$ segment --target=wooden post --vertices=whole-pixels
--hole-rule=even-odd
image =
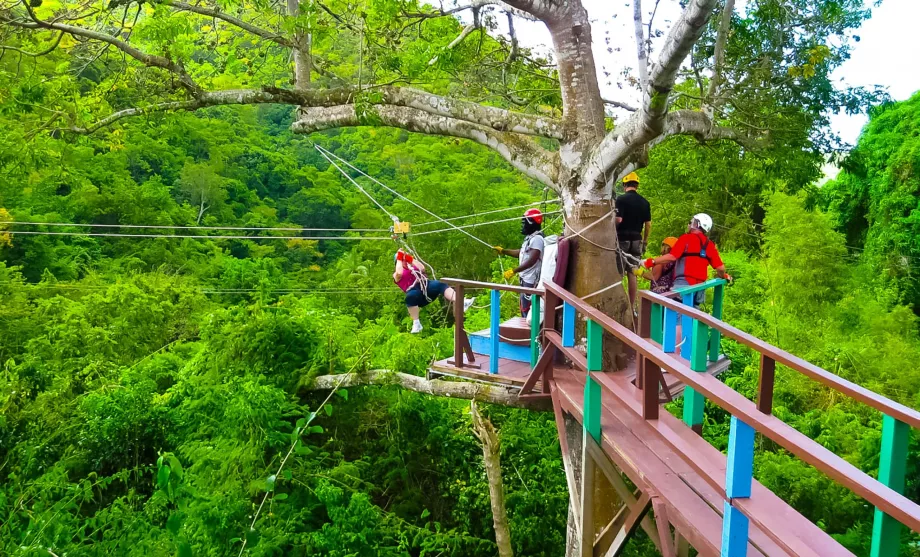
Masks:
[[[580,511],[581,525],[581,541],[580,545],[582,557],[593,557],[594,553],[595,530],[594,525],[594,490],[595,464],[588,443],[599,443],[601,438],[601,386],[592,378],[589,370],[586,379],[583,404],[583,432]],[[590,320],[589,322],[589,348],[591,345]]]
[[[500,321],[500,291],[491,289],[490,297],[490,374],[497,374],[499,366],[499,347],[500,339],[499,335]]]
[[[671,353],[675,352],[676,346],[676,335],[678,314],[673,310],[664,307],[664,314],[663,347],[663,351],[667,353]]]
[[[602,371],[603,363],[602,364],[603,341],[603,328],[597,323],[592,320],[588,320],[587,325],[587,368],[588,372],[595,371]]]
[[[751,497],[755,431],[754,429],[733,415],[731,420],[726,467],[726,496],[729,500],[724,505],[721,557],[743,557],[747,555],[748,532],[749,524],[748,518],[730,502],[734,499]]]
[[[560,301],[558,297],[547,289],[544,296],[544,313],[543,328],[547,330],[555,330],[556,322],[556,308]]]
[[[706,353],[708,340],[708,327],[703,323],[697,320],[692,320],[690,355],[690,366],[693,371],[706,373],[707,365]],[[686,424],[701,434],[704,415],[704,408],[705,400],[702,394],[687,386],[684,391],[683,418]]]
[[[538,338],[541,326],[540,319],[541,301],[540,297],[534,294],[531,297],[532,304],[530,313],[531,321],[531,337],[530,341],[531,349],[531,369],[535,367],[540,355],[540,346]]]
[[[661,372],[660,368],[657,364],[645,357],[640,355],[640,376],[642,377],[643,387],[642,410],[643,418],[647,420],[657,420],[659,416],[659,385],[661,378]]]
[[[904,492],[910,428],[907,424],[887,415],[883,415],[882,440],[878,481],[900,494]],[[900,546],[900,536],[901,524],[895,519],[876,508],[874,516],[873,530],[870,553],[870,557],[897,557]]]
[[[721,332],[714,328],[710,331],[709,344],[709,361],[717,361],[721,351]],[[718,284],[714,289],[712,316],[721,321],[723,312],[724,288],[724,284]]]
[[[760,372],[757,401],[757,407],[759,411],[765,414],[772,414],[772,406],[775,377],[775,360],[761,353],[760,364]]]
[[[639,322],[639,326],[638,330],[639,334],[642,338],[650,338],[651,330],[651,325],[652,301],[643,297],[640,302]]]
[[[464,330],[464,313],[463,309],[464,299],[464,287],[459,285],[454,288],[455,292],[454,307],[455,328],[454,343],[454,366],[459,369],[463,367],[464,348],[465,344],[463,340]]]
[[[562,341],[563,347],[574,347],[575,343],[575,328],[576,312],[574,306],[564,301],[563,308]]]
[[[650,339],[660,344],[662,343],[663,327],[663,307],[658,304],[653,304],[651,309],[650,326],[651,329],[650,334]]]
[[[693,340],[693,319],[689,316],[681,314],[681,327],[682,331],[681,348],[680,354],[682,358],[690,360],[691,356],[691,347]],[[682,298],[682,303],[687,306],[692,308],[695,293],[684,294]]]

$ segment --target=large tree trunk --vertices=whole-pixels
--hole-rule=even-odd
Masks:
[[[480,415],[476,402],[471,401],[471,414],[474,433],[481,442],[483,451],[483,461],[489,487],[491,507],[496,540],[499,557],[513,557],[509,525],[506,510],[500,463],[500,447],[499,440],[493,425],[489,420]]]

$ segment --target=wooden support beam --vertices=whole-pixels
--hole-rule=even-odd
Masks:
[[[650,338],[651,330],[651,325],[652,301],[646,298],[641,298],[640,303],[639,321],[638,334],[643,338]]]
[[[544,312],[543,329],[550,330],[555,330],[556,324],[556,309],[561,300],[553,293],[549,291],[546,291],[543,299],[545,307]]]
[[[900,494],[904,492],[910,428],[907,424],[887,415],[883,415],[882,440],[878,478],[879,482]],[[900,547],[900,535],[901,525],[897,520],[876,508],[874,516],[873,531],[870,553],[870,557],[897,557]]]
[[[562,340],[564,347],[575,347],[575,327],[576,315],[574,306],[566,302],[565,302],[563,306]]]
[[[500,322],[500,291],[491,289],[490,296],[490,374],[497,374],[499,366],[499,348],[500,338],[499,334]]]
[[[641,521],[646,515],[651,506],[651,497],[647,494],[642,494],[637,501],[630,505],[626,506],[628,511],[622,524],[617,531],[604,557],[618,557],[625,548],[626,543],[638,527]]]
[[[540,357],[540,347],[539,338],[541,310],[541,300],[539,296],[533,295],[531,297],[532,304],[530,312],[531,326],[531,336],[530,340],[531,354],[531,368],[535,367]]]
[[[592,320],[588,320],[587,325],[587,367],[589,372],[596,371],[603,371],[603,341],[604,331],[600,324]]]
[[[746,557],[748,545],[749,520],[739,509],[731,505],[729,501],[724,502],[723,521],[723,527],[721,547],[721,557]]]
[[[584,434],[584,442],[582,456],[581,493],[580,503],[581,521],[580,557],[593,557],[595,531],[594,524],[594,498],[595,486],[594,482],[595,468],[594,460],[590,455],[586,448],[589,443],[593,442],[586,428]]]
[[[557,430],[563,461],[569,496],[569,504],[574,516],[574,522],[579,538],[581,530],[581,517],[577,487],[567,437],[564,415],[558,393],[554,393],[552,397],[553,408]]]
[[[772,414],[773,393],[774,389],[776,361],[766,355],[760,354],[760,372],[757,401],[757,407],[763,414]]]
[[[714,295],[713,300],[712,316],[717,319],[722,320],[724,300],[724,284],[720,284],[713,288]],[[717,329],[713,328],[710,332],[709,341],[709,361],[717,361],[721,352],[721,332]]]
[[[659,416],[659,386],[663,379],[660,367],[653,361],[640,355],[639,362],[640,369],[639,376],[643,378],[643,382],[644,386],[642,400],[642,417],[647,420],[657,420]]]
[[[544,392],[548,392],[546,384],[546,371],[552,367],[555,358],[556,348],[554,344],[546,342],[546,347],[535,364],[530,375],[521,388],[518,396],[523,396],[532,392],[537,381],[542,377],[544,382]]]
[[[660,541],[659,549],[663,557],[677,557],[677,556],[670,530],[670,524],[665,503],[656,495],[651,495],[651,501],[655,516],[655,520]]]
[[[464,328],[464,313],[463,309],[464,297],[464,290],[463,286],[455,286],[455,292],[456,294],[454,299],[453,310],[455,322],[454,347],[454,366],[457,368],[463,368],[463,357],[464,349],[463,338],[465,333]]]
[[[684,325],[683,329],[690,329],[690,347],[686,345],[688,338],[685,334],[684,348],[689,348],[688,353],[692,370],[698,372],[705,373],[707,367],[706,354],[708,339],[707,326],[700,321],[684,316],[684,320],[690,322],[691,326]],[[684,392],[683,418],[685,423],[699,433],[701,433],[704,416],[705,398],[699,393],[687,385]],[[684,297],[689,297],[692,304],[692,294]]]
[[[725,489],[726,495],[729,499],[742,498],[747,498],[751,497],[755,433],[755,429],[732,415],[730,426],[726,466],[726,480]]]

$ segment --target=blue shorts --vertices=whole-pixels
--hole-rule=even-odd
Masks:
[[[406,307],[425,307],[439,296],[443,295],[446,290],[449,286],[436,280],[429,280],[427,283],[427,299],[418,284],[406,292],[405,303]]]

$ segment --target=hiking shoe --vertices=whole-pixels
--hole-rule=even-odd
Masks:
[[[420,333],[423,329],[423,327],[419,320],[413,323],[413,326],[410,332],[410,333],[415,334]]]

